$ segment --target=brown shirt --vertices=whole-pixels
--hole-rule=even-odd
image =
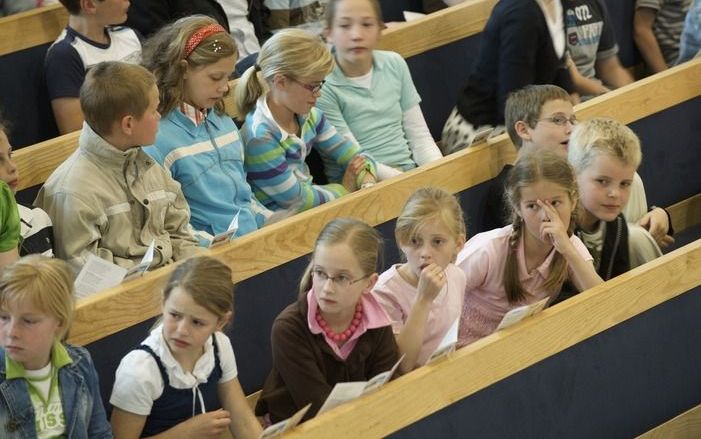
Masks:
[[[269,414],[272,422],[284,420],[309,403],[313,403],[304,420],[314,417],[336,383],[368,380],[380,373],[391,369],[398,359],[398,350],[391,326],[387,326],[368,330],[358,338],[356,345],[345,361],[338,357],[324,339],[323,334],[312,334],[307,323],[307,310],[306,295],[299,300],[288,306],[276,319],[273,324],[271,337],[273,360],[273,368],[266,381],[256,407],[256,414],[260,416]]]

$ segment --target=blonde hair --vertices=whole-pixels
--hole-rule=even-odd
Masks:
[[[38,310],[55,318],[61,322],[59,340],[65,339],[72,324],[74,313],[75,300],[73,294],[73,277],[72,272],[67,263],[62,260],[54,259],[39,255],[30,255],[22,258],[5,268],[0,276],[0,309],[5,310],[14,305],[27,301]]]
[[[548,102],[558,100],[571,102],[569,94],[563,89],[555,85],[545,84],[538,85],[529,85],[524,87],[509,94],[506,101],[504,114],[505,116],[505,123],[508,134],[513,144],[519,149],[522,145],[523,141],[516,131],[515,125],[518,121],[522,121],[528,125],[531,129],[535,128],[542,111],[543,106]]]
[[[564,158],[551,151],[539,151],[524,154],[518,158],[514,166],[510,171],[507,179],[505,195],[507,200],[507,205],[511,207],[513,229],[510,239],[503,277],[504,285],[509,303],[516,303],[524,299],[524,293],[519,280],[517,251],[524,232],[523,220],[518,213],[523,188],[533,185],[540,181],[547,181],[559,185],[568,193],[570,201],[574,203],[578,199],[576,179],[572,168]],[[554,292],[567,278],[567,263],[565,258],[557,251],[553,258],[550,272],[543,285],[544,289]],[[575,216],[573,211],[567,231],[569,237],[573,234],[575,224]]]
[[[433,187],[424,187],[417,190],[409,197],[396,221],[395,232],[395,240],[400,245],[407,245],[427,221],[437,218],[451,231],[453,238],[457,240],[460,235],[465,236],[466,228],[462,209],[456,197],[442,189]]]
[[[123,117],[130,115],[140,120],[150,105],[150,98],[152,90],[156,84],[154,75],[142,66],[115,61],[109,61],[100,63],[90,69],[80,89],[80,105],[87,123],[98,135],[105,136],[111,134],[114,124],[119,122]]]
[[[163,291],[163,297],[164,303],[175,288],[179,287],[189,294],[196,303],[214,314],[220,319],[226,318],[230,311],[233,315],[234,305],[234,286],[231,269],[219,260],[209,256],[198,256],[187,259],[176,268],[171,275]]]
[[[210,65],[230,56],[238,57],[237,47],[231,35],[225,32],[218,32],[208,36],[185,58],[186,44],[195,32],[208,25],[217,24],[216,20],[210,17],[202,15],[192,15],[178,20],[162,28],[145,43],[143,50],[143,64],[156,75],[160,96],[159,113],[166,115],[183,101],[184,83],[184,76],[188,67],[191,69]],[[224,102],[221,98],[213,107],[221,115],[224,110]]]
[[[266,93],[275,75],[279,74],[295,79],[321,74],[327,76],[334,68],[334,60],[324,43],[319,37],[301,29],[291,28],[280,30],[264,43],[258,55],[257,63],[246,70],[238,81],[235,91],[235,99],[236,105],[243,117],[254,108],[259,97]]]
[[[613,119],[600,117],[582,122],[575,126],[570,136],[568,151],[568,159],[578,174],[591,165],[597,156],[603,154],[617,158],[627,165],[632,165],[637,169],[641,163],[642,155],[639,138],[630,128]]]
[[[335,18],[337,6],[342,0],[330,0],[327,5],[325,21],[326,21],[326,28],[331,30]],[[375,13],[376,18],[381,29],[385,29],[386,27],[383,20],[381,6],[379,0],[365,0],[369,2],[372,8]]]
[[[368,275],[376,272],[382,249],[382,238],[376,230],[363,222],[353,218],[336,218],[328,223],[322,230],[316,240],[310,263],[306,269],[301,281],[299,291],[300,295],[306,294],[312,286],[311,273],[314,263],[314,258],[316,250],[321,244],[326,246],[345,243],[350,247],[363,272]]]

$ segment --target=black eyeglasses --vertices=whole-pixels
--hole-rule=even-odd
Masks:
[[[574,114],[569,118],[563,115],[556,115],[548,117],[541,119],[539,119],[538,122],[543,121],[548,121],[556,125],[561,126],[565,126],[568,121],[573,126],[578,123],[578,120]]]
[[[294,78],[290,77],[289,77],[291,80],[302,86],[302,87],[315,94],[321,91],[322,88],[325,82],[325,80],[323,80],[315,84],[310,84],[302,82]]]
[[[347,275],[343,274],[336,276],[330,276],[322,270],[318,269],[313,269],[312,274],[314,280],[319,282],[324,283],[328,280],[331,280],[331,282],[339,287],[344,289],[349,287],[353,284],[358,282],[368,277],[369,273],[357,279],[353,280]]]

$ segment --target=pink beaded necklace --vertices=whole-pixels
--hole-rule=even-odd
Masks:
[[[315,318],[321,328],[329,339],[338,342],[343,342],[350,338],[352,334],[354,334],[358,327],[361,321],[363,313],[363,308],[362,303],[358,302],[355,309],[355,314],[350,324],[347,329],[339,333],[334,332],[321,314],[320,309],[317,307]]]

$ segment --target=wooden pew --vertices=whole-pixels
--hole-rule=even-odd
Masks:
[[[397,257],[392,236],[392,223],[407,196],[418,187],[425,185],[437,185],[459,195],[468,212],[468,229],[470,236],[480,230],[474,215],[485,204],[486,186],[479,184],[495,177],[505,163],[511,163],[516,153],[506,137],[501,137],[493,143],[456,154],[430,165],[403,175],[369,190],[353,194],[243,237],[211,252],[232,267],[237,282],[236,305],[238,310],[230,334],[236,351],[248,360],[238,365],[245,391],[249,392],[259,389],[270,361],[268,339],[270,324],[281,308],[295,298],[295,287],[317,233],[327,221],[338,216],[356,216],[377,227],[386,238],[388,253],[395,252],[384,261],[391,264]],[[110,374],[127,348],[145,335],[151,318],[159,312],[160,299],[158,291],[173,267],[166,267],[148,274],[143,278],[88,298],[80,303],[70,339],[74,343],[87,344],[98,364],[98,370],[109,375],[102,393],[109,392]],[[613,95],[610,101],[601,99],[581,107],[588,118],[606,112],[624,116],[649,120],[655,116],[634,110],[639,105],[656,104],[643,93],[655,93],[661,90],[673,94],[675,87],[685,83],[684,74],[671,72],[661,78],[661,83],[653,87],[650,80],[641,83],[639,93],[634,88]],[[679,204],[677,212],[694,212],[695,198],[688,203]],[[661,107],[648,106],[646,111],[666,113],[669,102],[660,102]],[[691,187],[701,194],[701,183]],[[680,95],[680,102],[686,99]]]
[[[504,165],[511,162],[516,155],[507,136],[499,137],[490,145],[463,151],[379,184],[369,190],[357,192],[335,202],[324,205],[236,240],[228,245],[222,246],[212,252],[230,265],[235,271],[235,281],[243,280],[309,252],[316,234],[327,221],[334,217],[348,215],[361,217],[373,226],[395,218],[407,196],[417,187],[430,184],[441,186],[455,193],[495,177]],[[701,73],[701,59],[645,79],[577,106],[577,115],[581,120],[597,116],[610,116],[628,124],[701,94],[701,84],[696,80]],[[90,297],[79,305],[71,340],[80,344],[87,343],[156,315],[158,308],[158,299],[151,294],[168,275],[173,267],[164,267],[141,279]],[[120,302],[126,312],[107,325],[97,330],[91,326],[91,316],[106,315],[105,309],[121,309],[116,304]],[[257,257],[241,257],[246,254]],[[451,178],[460,174],[460,179]]]
[[[405,57],[414,56],[444,44],[450,43],[479,33],[483,27],[496,0],[472,0],[463,4],[444,10],[420,20],[385,30],[380,45],[381,49],[397,51]],[[75,132],[41,142],[18,150],[14,154],[20,176],[19,190],[42,184],[55,168],[67,158],[76,148],[79,132]],[[60,21],[60,15],[54,6],[21,14],[37,26],[41,16],[46,22],[52,18],[54,22]],[[233,101],[233,93],[226,97],[227,113],[233,117],[240,116]],[[43,36],[44,40],[38,39],[35,44],[52,42],[60,32],[60,27],[52,40],[44,41],[48,36]],[[230,85],[232,90],[236,81],[232,81]],[[0,37],[0,42],[13,40],[4,40]],[[469,22],[469,26],[460,25]],[[51,34],[48,29],[44,34]],[[445,19],[445,24],[440,26]]]
[[[0,56],[45,44],[52,43],[58,36],[68,23],[68,14],[65,8],[60,4],[55,4],[0,18]]]
[[[397,431],[396,437],[420,437],[429,433],[443,438],[448,431],[454,437],[631,437],[631,433],[646,431],[646,425],[666,411],[664,404],[677,395],[656,395],[660,400],[620,400],[616,393],[629,393],[630,383],[621,383],[616,389],[579,388],[576,375],[564,384],[557,381],[561,376],[547,374],[558,367],[565,376],[598,369],[602,376],[617,369],[615,354],[606,343],[611,338],[617,343],[642,343],[642,346],[621,346],[621,356],[648,350],[643,337],[620,338],[621,331],[639,331],[644,319],[660,314],[665,322],[677,318],[694,323],[693,313],[677,314],[682,304],[691,303],[698,309],[701,299],[701,239],[551,308],[511,328],[494,334],[462,349],[444,361],[419,369],[388,384],[379,391],[346,404],[303,424],[288,434],[289,438],[320,438],[383,437]],[[621,406],[617,411],[601,415],[594,407],[591,413],[576,411],[586,406],[574,394],[599,392],[603,392],[593,400],[609,398],[631,407]],[[471,410],[489,400],[484,395],[515,387],[521,379],[536,385],[503,393],[497,399],[505,406],[482,406],[480,412],[495,412],[484,421],[479,419],[480,413]],[[674,372],[674,366],[664,371],[659,370],[659,362],[686,362],[680,358],[646,358],[640,358],[639,369],[658,373],[662,381]],[[686,343],[687,334],[677,334],[682,346],[693,346],[692,359],[699,357],[698,340],[691,337]],[[689,377],[689,391],[678,390],[680,394],[696,394],[701,380],[696,372],[696,378]],[[557,405],[550,395],[553,391],[564,392],[571,407]],[[627,414],[649,404],[656,409],[630,418]],[[680,373],[688,373],[698,368],[680,366]],[[641,374],[631,370],[630,380],[639,380]],[[402,430],[423,418],[429,422]],[[644,382],[640,386],[664,387],[664,381],[658,385]],[[586,355],[571,354],[578,349],[587,349]],[[641,395],[651,399],[651,393],[640,390]],[[500,416],[502,425],[493,423]],[[658,328],[647,328],[652,333]],[[695,420],[700,419],[696,409]]]

